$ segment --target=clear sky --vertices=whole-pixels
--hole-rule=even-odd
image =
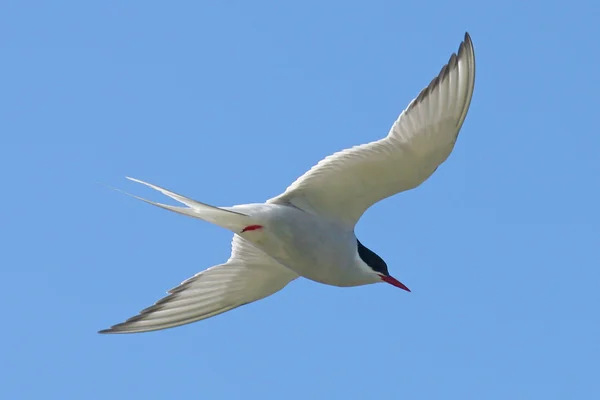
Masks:
[[[600,33],[597,1],[415,1],[243,1],[127,2],[105,1],[4,1],[0,9],[0,141],[2,305],[0,397],[8,399],[339,399],[600,399],[600,218],[598,106]],[[413,289],[410,294],[385,284],[342,289],[300,280],[268,299],[195,324],[150,334],[106,336],[95,333],[139,312],[187,277],[229,258],[230,234],[219,228],[149,206],[107,188],[104,183],[163,202],[163,197],[123,178],[129,174],[211,204],[226,205],[262,201],[277,194],[318,160],[337,150],[383,137],[402,109],[435,76],[467,32],[471,33],[477,56],[476,92],[454,153],[432,178],[416,190],[385,200],[368,211],[357,227],[358,238],[386,260],[392,274]]]

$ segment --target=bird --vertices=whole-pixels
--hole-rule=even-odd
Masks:
[[[98,333],[140,333],[171,328],[209,318],[264,298],[279,291],[292,281],[300,277],[331,286],[350,287],[384,282],[410,292],[409,288],[389,274],[387,263],[377,254],[362,244],[355,235],[354,228],[365,211],[374,204],[395,194],[418,187],[433,174],[452,152],[470,106],[475,84],[475,55],[472,41],[467,31],[457,51],[453,53],[439,73],[408,105],[393,123],[387,137],[340,151],[324,158],[295,181],[282,193],[262,203],[218,207],[202,203],[153,184],[127,177],[132,181],[147,186],[182,204],[177,206],[154,202],[134,195],[130,196],[160,208],[208,222],[233,232],[231,255],[225,263],[211,267],[184,281],[178,286],[168,291],[168,295],[135,316]]]

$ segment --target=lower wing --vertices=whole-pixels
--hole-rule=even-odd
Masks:
[[[150,307],[143,310],[137,315],[121,323],[98,333],[137,333],[164,329],[187,324],[211,317],[266,297],[282,289],[291,281],[297,278],[297,274],[277,262],[236,234],[232,242],[232,255],[226,263],[212,267],[195,275],[169,291],[169,295],[160,300]]]

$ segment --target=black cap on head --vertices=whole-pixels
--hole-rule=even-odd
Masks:
[[[363,262],[364,262],[371,268],[376,272],[388,276],[389,274],[387,265],[384,260],[375,253],[366,247],[357,239],[358,253]]]

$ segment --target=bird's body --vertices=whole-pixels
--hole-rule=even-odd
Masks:
[[[262,228],[240,233],[241,237],[248,241],[281,264],[303,277],[318,282],[335,286],[357,286],[380,281],[361,260],[357,251],[357,239],[353,231],[346,228],[334,219],[313,215],[294,206],[269,203],[237,206],[232,208],[249,216],[257,222]]]
[[[450,154],[466,116],[474,89],[475,59],[470,37],[466,34],[457,54],[453,54],[436,78],[410,103],[393,125],[386,138],[329,155],[288,187],[286,191],[262,204],[248,204],[229,207],[216,207],[204,204],[151,184],[130,178],[161,192],[187,207],[177,207],[158,203],[133,196],[153,205],[215,224],[233,232],[232,253],[227,262],[201,272],[170,291],[168,296],[124,322],[101,332],[106,333],[132,333],[164,329],[208,318],[275,293],[299,277],[334,286],[357,286],[381,282],[386,282],[403,289],[409,289],[390,275],[386,263],[376,254],[364,246],[355,236],[354,227],[366,209],[375,203],[394,194],[417,187],[429,177]]]

